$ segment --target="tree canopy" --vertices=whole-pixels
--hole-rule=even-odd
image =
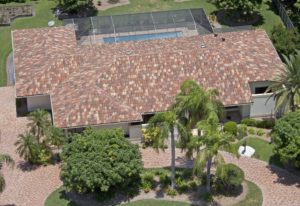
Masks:
[[[103,130],[87,129],[81,134],[75,134],[72,138],[71,142],[63,146],[62,156],[63,162],[60,177],[67,189],[72,191],[81,193],[86,192],[97,192],[101,194],[111,194],[117,191],[125,190],[137,182],[138,182],[140,173],[143,168],[141,157],[138,146],[131,143],[125,138],[121,129]]]
[[[282,118],[277,121],[272,131],[272,140],[274,141],[275,147],[275,151],[279,156],[281,160],[285,163],[290,163],[295,166],[299,168],[300,168],[300,115],[300,111],[295,111],[297,112],[292,112],[288,113],[282,117]]]
[[[243,15],[245,15],[252,14],[254,11],[256,9],[261,5],[262,1],[263,0],[212,0],[216,5],[219,9],[229,10],[233,10]]]
[[[294,54],[296,50],[296,49],[300,49],[300,34],[296,31],[298,30],[292,29],[289,30],[284,27],[284,26],[280,24],[281,25],[274,26],[273,30],[272,28],[271,37],[272,41],[277,51],[281,54],[287,55]]]

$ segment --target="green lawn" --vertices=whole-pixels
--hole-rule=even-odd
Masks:
[[[191,204],[182,202],[170,201],[162,200],[146,199],[144,200],[142,200],[131,202],[132,203],[122,204],[122,206],[191,206]]]
[[[248,181],[246,181],[248,188],[249,192],[246,196],[246,198],[237,204],[233,205],[234,206],[258,206],[262,205],[263,198],[262,193],[259,187],[253,183]],[[63,187],[59,188],[49,195],[45,202],[44,206],[78,206],[78,205],[71,201],[67,199],[66,199]],[[183,202],[172,201],[160,200],[149,199],[145,199],[124,204],[121,205],[124,206],[191,206],[191,204]]]
[[[261,206],[263,201],[263,197],[261,189],[255,184],[251,182],[247,181],[246,180],[248,187],[248,195],[247,193],[246,198],[237,204],[233,205],[236,206]]]
[[[274,145],[264,140],[252,137],[250,137],[246,139],[246,141],[247,145],[252,147],[256,150],[255,151],[254,157],[261,160],[268,162],[270,164],[277,165],[275,166],[283,167],[283,166],[279,159],[274,153],[273,151]],[[234,145],[234,146],[236,153],[238,149],[242,144],[242,140]]]
[[[36,16],[32,17],[20,18],[13,21],[11,26],[7,27],[0,27],[0,86],[6,86],[6,73],[5,69],[6,63],[6,59],[8,55],[12,50],[11,41],[11,30],[18,29],[28,28],[47,27],[47,22],[51,20],[55,20],[57,25],[61,25],[61,22],[56,19],[54,19],[52,10],[57,4],[55,0],[39,0],[33,1],[29,0],[25,3],[29,3],[35,5]],[[172,0],[130,0],[131,3],[128,5],[112,8],[105,11],[99,11],[98,15],[108,15],[130,13],[144,12],[151,11],[172,10],[188,8],[203,8],[208,16],[211,13],[216,10],[215,6],[206,0],[191,0],[179,3],[175,2]],[[275,14],[270,5],[271,0],[266,0],[261,7],[259,11],[263,18],[263,20],[260,25],[257,26],[265,29],[269,34],[274,24],[275,25],[281,23],[280,17]]]
[[[63,187],[60,187],[49,195],[46,200],[44,204],[44,206],[76,206],[78,205],[69,200],[65,197],[65,191]]]

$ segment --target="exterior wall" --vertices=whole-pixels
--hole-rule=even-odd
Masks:
[[[142,140],[142,133],[141,128],[142,130],[142,125],[130,125],[129,128],[129,132],[130,140],[138,142],[141,142]]]
[[[50,96],[48,95],[40,95],[42,96],[37,96],[27,97],[27,108],[29,112],[31,112],[38,109],[42,109],[51,110],[51,105]]]
[[[246,118],[250,117],[250,113],[251,105],[250,104],[248,105],[242,105],[240,106],[240,110],[241,118],[244,119],[242,118]]]
[[[103,129],[107,129],[120,128],[124,130],[124,134],[129,134],[129,123],[120,123],[116,124],[112,124],[102,125],[94,126],[94,128]]]
[[[253,103],[251,105],[250,116],[253,117],[269,117],[274,115],[275,101],[273,98],[267,99],[269,98],[271,94],[257,94],[252,96]]]

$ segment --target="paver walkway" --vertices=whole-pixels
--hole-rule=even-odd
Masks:
[[[238,159],[230,154],[225,152],[222,152],[223,157],[227,163],[232,163],[238,165],[245,173],[245,178],[253,182],[259,186],[262,191],[263,195],[263,205],[268,206],[300,206],[300,178],[280,168],[274,166],[270,166],[265,162],[257,159],[246,157],[241,157]]]
[[[0,194],[0,205],[19,206],[43,206],[45,200],[49,194],[62,184],[59,178],[59,165],[54,166],[40,167],[30,171],[24,170],[24,163],[15,152],[14,142],[16,141],[17,135],[25,131],[27,122],[26,118],[16,118],[15,99],[14,87],[0,87],[0,128],[1,132],[0,147],[0,153],[8,153],[15,160],[16,164],[14,169],[5,166],[2,171],[6,182],[6,188],[2,194]]]

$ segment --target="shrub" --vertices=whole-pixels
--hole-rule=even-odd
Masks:
[[[275,145],[275,153],[279,155],[280,159],[283,163],[289,163],[294,166],[300,168],[300,154],[299,150],[300,146],[300,111],[296,111],[298,112],[292,112],[288,113],[281,118],[282,119],[277,120],[274,127],[272,131],[272,139]]]
[[[216,186],[219,192],[220,191],[233,191],[241,185],[244,180],[244,173],[240,168],[233,164],[224,164],[226,165],[221,165],[217,168],[215,176],[216,178]]]
[[[238,126],[237,131],[237,138],[240,139],[241,139],[247,136],[247,125],[243,124],[242,124]]]
[[[284,26],[280,24],[273,27],[273,29],[271,33],[271,39],[276,49],[279,53],[287,55],[287,56],[294,53],[296,49],[300,49],[300,35],[295,29],[291,29],[287,30]]]
[[[237,135],[237,123],[232,121],[228,121],[230,122],[226,122],[224,125],[224,131],[229,133],[235,136]]]
[[[158,138],[160,135],[160,131],[159,127],[155,127],[157,128],[146,128],[148,129],[144,128],[142,129],[142,133],[144,138],[144,142],[145,146],[152,146],[153,142],[153,140]]]
[[[161,183],[163,187],[167,187],[170,186],[171,182],[171,179],[168,173],[166,172],[164,172],[160,174],[159,177],[160,183]]]
[[[188,182],[181,178],[177,178],[176,181],[176,185],[179,192],[180,193],[186,192],[189,188]]]
[[[258,121],[257,123],[257,127],[259,128],[272,129],[275,125],[275,119],[263,119],[262,121]]]
[[[246,118],[242,120],[241,123],[246,125],[249,126],[256,127],[257,125],[257,120],[255,119],[250,118]]]
[[[166,189],[166,193],[168,196],[175,197],[177,195],[177,191],[176,190],[171,188],[172,187],[170,187]]]
[[[147,182],[142,182],[141,185],[141,189],[146,193],[148,193],[152,188],[152,187],[151,183]]]
[[[257,133],[258,136],[263,136],[265,133],[266,132],[262,129],[258,129],[256,133]]]
[[[249,128],[248,131],[249,134],[254,135],[256,134],[255,129],[253,128]]]
[[[60,177],[65,187],[69,190],[80,193],[96,191],[104,196],[120,191],[121,192],[128,192],[132,194],[134,190],[133,186],[137,188],[140,181],[140,174],[143,168],[140,152],[137,145],[134,145],[124,138],[123,131],[120,129],[103,130],[87,129],[81,134],[75,134],[72,141],[63,147],[62,156],[63,163],[61,170]]]
[[[146,188],[150,188],[150,189],[154,188],[155,184],[154,175],[154,173],[150,171],[147,171],[141,174],[141,180],[142,188],[145,188],[146,185]]]

